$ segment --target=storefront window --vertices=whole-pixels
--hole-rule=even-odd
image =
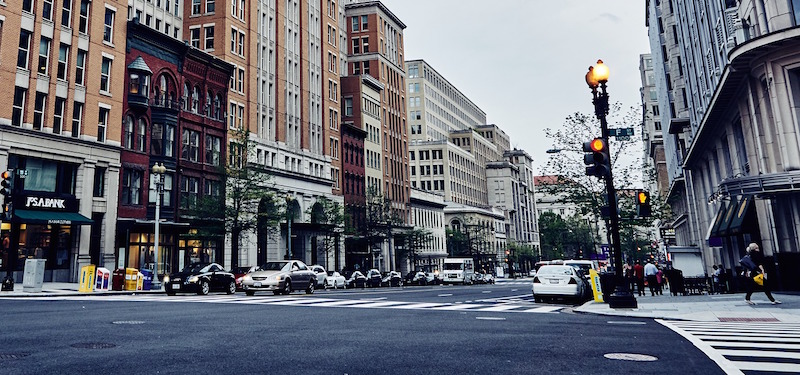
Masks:
[[[18,255],[17,270],[23,270],[26,259],[43,259],[47,260],[45,265],[46,269],[64,269],[69,268],[69,257],[72,241],[71,228],[67,226],[55,225],[46,225],[20,224],[20,235]]]
[[[154,241],[155,237],[153,233],[149,233],[131,232],[129,237],[128,258],[128,263],[127,267],[152,270],[154,261]],[[169,260],[173,251],[174,235],[166,233],[160,233],[158,274],[168,273],[172,271]]]
[[[179,243],[179,249],[184,266],[189,264],[198,262],[203,263],[217,262],[216,256],[219,245],[218,240],[207,240],[193,239],[191,240],[181,240]]]

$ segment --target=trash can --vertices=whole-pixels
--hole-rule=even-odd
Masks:
[[[26,259],[24,268],[23,287],[23,292],[42,292],[45,265],[46,259]]]
[[[140,271],[143,276],[142,290],[148,291],[151,290],[152,283],[153,277],[153,271],[148,269],[143,269]]]
[[[670,292],[673,296],[677,296],[679,293],[685,296],[684,278],[681,270],[675,269],[667,270],[665,272],[670,290]]]
[[[614,293],[616,286],[616,275],[613,273],[603,273],[599,275],[601,289],[603,296],[603,301],[608,301],[610,296]]]
[[[111,286],[112,290],[116,291],[120,291],[124,290],[125,276],[125,269],[119,268],[114,270],[112,275]]]
[[[137,289],[139,274],[138,270],[134,268],[125,268],[125,286],[124,290],[129,291],[136,291]]]

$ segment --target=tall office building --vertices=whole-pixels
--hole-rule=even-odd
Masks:
[[[0,9],[0,22],[5,42],[0,45],[0,80],[9,83],[8,92],[0,100],[0,169],[14,171],[12,197],[15,213],[13,220],[2,222],[2,236],[9,236],[9,247],[0,249],[3,262],[0,271],[16,271],[17,282],[21,279],[24,258],[46,259],[44,280],[73,281],[78,269],[87,263],[114,266],[114,231],[117,212],[117,191],[120,168],[121,119],[124,87],[114,82],[122,82],[125,70],[126,24],[125,15],[126,3],[121,1],[92,2],[88,0],[55,2],[26,0],[4,4]]]
[[[379,81],[384,87],[381,97],[381,128],[383,179],[382,195],[392,200],[391,209],[407,224],[409,220],[409,208],[410,190],[408,170],[408,132],[406,118],[406,74],[404,64],[403,31],[407,26],[379,1],[364,1],[347,4],[345,9],[348,53],[347,70],[341,75],[370,75]]]
[[[166,35],[179,40],[183,40],[183,17],[184,7],[183,0],[128,0],[127,17],[128,20],[138,19],[140,24],[150,27]],[[212,14],[216,13],[216,0],[188,0],[191,4],[190,9],[190,15],[195,16],[203,14]],[[242,0],[230,0],[233,1],[244,1]]]

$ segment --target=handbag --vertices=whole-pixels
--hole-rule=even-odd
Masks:
[[[760,286],[763,286],[764,282],[764,274],[759,274],[755,276],[754,275],[753,279],[756,284]]]

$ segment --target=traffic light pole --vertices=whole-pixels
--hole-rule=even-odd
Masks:
[[[609,158],[609,169],[605,179],[607,198],[609,209],[611,236],[611,248],[613,252],[614,260],[614,268],[616,279],[614,292],[607,301],[612,308],[636,308],[638,303],[628,287],[628,283],[624,281],[622,255],[619,228],[618,204],[616,194],[616,190],[613,184],[613,175],[611,165],[608,124],[607,121],[607,116],[609,109],[608,96],[605,82],[600,82],[600,92],[596,87],[592,87],[593,101],[595,109],[595,115],[599,119],[601,127],[601,137],[605,142],[608,148]]]

